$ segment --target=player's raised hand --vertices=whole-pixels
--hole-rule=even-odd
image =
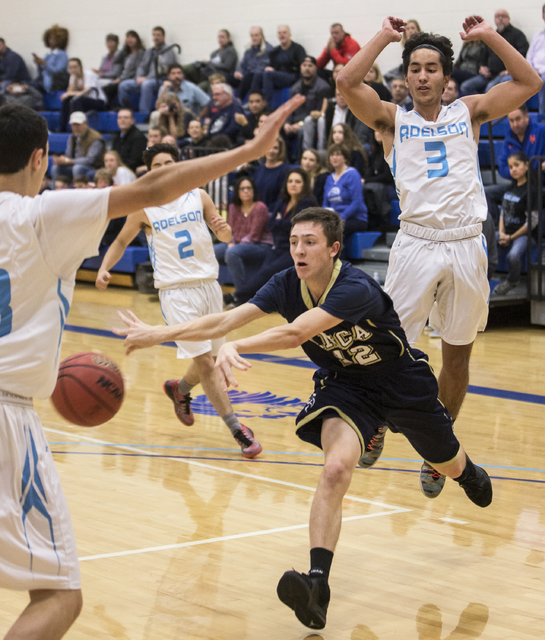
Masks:
[[[126,328],[121,328],[113,327],[112,332],[119,336],[125,336],[124,344],[127,356],[134,350],[146,348],[159,344],[162,340],[159,336],[162,327],[148,325],[140,320],[132,311],[127,310],[125,315],[120,311],[116,312],[125,324]]]
[[[223,392],[227,392],[229,386],[238,387],[238,381],[233,377],[232,368],[234,367],[240,370],[245,371],[251,368],[251,363],[240,356],[233,344],[229,342],[222,345],[218,353],[215,365]]]
[[[106,290],[107,287],[110,281],[112,276],[109,272],[105,270],[99,269],[95,283],[95,286],[100,290]]]
[[[390,37],[392,42],[397,42],[401,41],[403,32],[405,31],[405,27],[407,23],[401,19],[392,16],[388,16],[383,22],[382,29],[387,32]]]
[[[255,159],[263,156],[268,150],[272,148],[276,141],[280,132],[282,126],[287,117],[301,105],[305,102],[305,98],[303,95],[297,94],[269,115],[263,124],[259,127],[257,135],[246,146],[251,148],[254,153]]]
[[[462,40],[465,42],[481,40],[486,33],[494,30],[491,25],[480,16],[475,15],[473,16],[468,16],[465,20],[462,26],[463,30],[460,34]]]

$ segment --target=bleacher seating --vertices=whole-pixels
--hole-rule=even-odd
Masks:
[[[126,248],[121,259],[112,267],[111,271],[115,272],[134,273],[137,265],[141,263],[146,262],[149,258],[149,251],[147,247],[130,246]],[[98,270],[102,263],[103,258],[108,248],[103,248],[98,256],[86,259],[81,266],[82,269]]]
[[[362,259],[362,254],[363,250],[372,247],[383,234],[380,232],[366,231],[368,232],[357,232],[348,237],[346,242],[345,253],[346,258],[359,260]]]

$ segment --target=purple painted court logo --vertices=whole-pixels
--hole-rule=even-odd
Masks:
[[[257,393],[250,393],[242,391],[230,390],[228,394],[231,404],[236,407],[235,412],[239,418],[260,418],[275,419],[289,417],[296,418],[306,403],[298,398],[280,397],[269,392]],[[198,395],[191,403],[191,408],[195,414],[212,415],[217,415],[215,410],[205,395]]]

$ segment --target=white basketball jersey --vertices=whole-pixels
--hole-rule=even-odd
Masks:
[[[48,397],[53,391],[56,381],[62,333],[72,298],[76,270],[85,258],[98,254],[99,245],[107,224],[107,209],[110,189],[48,191],[34,198],[25,197],[6,191],[0,193],[0,390],[26,397]]]
[[[154,270],[154,280],[156,289],[169,288],[181,283],[188,283],[206,279],[217,279],[219,268],[215,255],[211,236],[204,218],[202,199],[198,188],[185,194],[171,203],[158,207],[150,207],[145,209],[151,228],[146,230],[151,260]]]
[[[420,225],[440,229],[464,227],[484,221],[487,216],[487,206],[477,158],[478,146],[473,134],[469,110],[462,100],[457,100],[450,105],[442,107],[436,122],[428,122],[414,110],[408,112],[398,106],[395,121],[395,136],[392,150],[386,159],[394,176],[401,209],[400,219]]]

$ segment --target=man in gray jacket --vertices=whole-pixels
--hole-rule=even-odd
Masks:
[[[162,27],[158,26],[152,30],[152,37],[154,46],[146,50],[144,57],[137,70],[136,78],[124,80],[119,84],[118,97],[120,104],[130,106],[130,95],[139,94],[139,112],[151,112],[154,106],[158,91],[159,81],[166,79],[168,67],[178,61],[174,50],[165,45],[165,32]],[[155,63],[157,59],[157,68]]]

